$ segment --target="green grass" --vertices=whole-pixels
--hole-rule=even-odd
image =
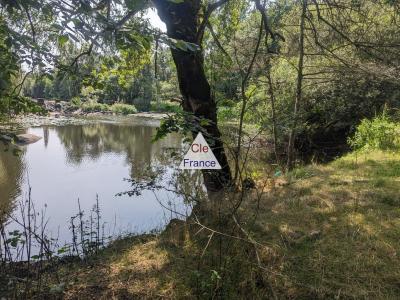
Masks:
[[[279,268],[281,272],[277,277],[282,287],[286,287],[285,297],[289,292],[299,298],[328,298],[341,297],[346,298],[396,299],[400,297],[399,277],[400,273],[400,260],[397,254],[400,249],[400,194],[400,154],[380,151],[361,154],[350,154],[326,166],[312,165],[292,172],[289,176],[291,184],[271,196],[270,207],[274,214],[264,208],[260,219],[264,219],[273,233],[268,234],[279,244],[276,238],[280,235],[287,236],[287,240],[291,241],[278,250],[278,256],[287,258]],[[318,240],[300,239],[292,238],[294,232],[299,232],[305,236],[313,231],[318,231],[322,234]],[[291,205],[292,199],[298,199],[298,206]],[[305,194],[304,189],[311,191]]]

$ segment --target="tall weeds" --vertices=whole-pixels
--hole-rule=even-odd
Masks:
[[[32,200],[31,187],[29,187],[27,199],[18,203],[13,214],[6,214],[6,222],[0,224],[0,297],[13,298],[30,298],[47,291],[58,291],[63,284],[59,279],[56,267],[64,261],[72,258],[84,262],[91,256],[99,252],[111,238],[104,235],[104,226],[101,222],[101,213],[98,196],[96,196],[96,202],[88,215],[81,209],[80,201],[78,199],[78,213],[70,218],[71,242],[60,245],[57,237],[51,237],[47,230],[48,220],[46,216],[46,207],[38,212]],[[49,285],[49,281],[58,283],[57,288]],[[54,278],[48,280],[49,273]]]

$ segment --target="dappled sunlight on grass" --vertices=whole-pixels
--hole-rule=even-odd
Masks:
[[[168,262],[168,256],[165,250],[157,249],[155,241],[151,241],[130,249],[117,260],[111,263],[109,267],[110,271],[111,282],[108,286],[111,290],[120,285],[125,286],[126,282],[130,282],[127,290],[133,294],[146,293],[146,290],[155,290],[161,285],[160,278],[155,275],[163,269]]]
[[[83,299],[96,297],[125,299],[138,298],[154,298],[161,297],[174,298],[179,294],[180,296],[185,295],[187,289],[183,287],[184,280],[177,279],[183,273],[177,271],[181,265],[177,263],[175,255],[177,248],[165,245],[155,236],[149,235],[122,239],[116,241],[96,257],[91,259],[85,264],[73,264],[62,270],[62,278],[71,280],[67,283],[67,292],[64,294],[66,299],[72,298],[74,299],[79,298]],[[179,289],[175,290],[178,285],[182,285]]]
[[[258,230],[266,229],[264,233],[258,232],[257,237],[284,246],[278,248],[278,255],[286,258],[281,265],[277,264],[273,269],[279,274],[275,276],[276,288],[286,295],[290,294],[300,298],[328,297],[361,298],[394,298],[399,295],[400,261],[398,254],[400,250],[400,194],[400,153],[373,152],[375,153],[350,154],[328,165],[311,165],[292,171],[287,177],[289,184],[270,193],[265,200],[272,209],[265,207],[261,208]]]

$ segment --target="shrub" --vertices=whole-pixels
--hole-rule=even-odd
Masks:
[[[237,117],[236,112],[234,107],[228,107],[222,106],[218,108],[218,120],[225,121],[231,121],[236,119]]]
[[[164,102],[156,103],[152,103],[151,106],[151,111],[162,112],[166,112],[177,113],[182,111],[182,109],[178,102],[172,102],[166,101]]]
[[[109,105],[95,102],[87,102],[82,105],[82,110],[85,112],[105,112],[110,111]]]
[[[357,126],[356,131],[353,137],[348,139],[350,146],[355,149],[369,149],[392,150],[400,150],[400,124],[392,121],[383,113],[382,115],[375,118],[371,120],[365,119]]]
[[[71,105],[76,107],[80,107],[82,103],[80,97],[73,97],[71,100]]]
[[[110,108],[112,112],[116,113],[117,114],[122,114],[124,115],[133,114],[137,112],[136,106],[127,104],[119,103],[114,103]]]

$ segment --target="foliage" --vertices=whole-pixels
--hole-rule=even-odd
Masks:
[[[90,113],[95,112],[112,112],[116,114],[120,114],[124,115],[133,114],[137,112],[137,110],[134,105],[127,104],[121,103],[115,103],[111,105],[110,105],[103,103],[95,102],[91,101],[89,102],[85,102],[82,104],[80,106],[84,112]]]
[[[85,112],[91,113],[92,112],[110,112],[110,108],[109,105],[101,103],[95,102],[87,102],[82,104],[82,110]]]
[[[81,97],[73,97],[71,100],[71,104],[76,107],[77,107],[81,106],[82,102],[80,98]]]
[[[12,77],[17,75],[19,69],[17,63],[17,56],[10,50],[11,42],[8,35],[8,29],[4,23],[3,19],[0,17],[0,99],[10,93],[10,88],[12,81]]]
[[[384,112],[382,115],[378,116],[371,120],[367,119],[362,120],[360,124],[357,126],[356,131],[353,137],[349,138],[349,143],[351,147],[358,150],[362,149],[369,150],[400,150],[400,123],[395,122],[390,120],[390,119]]]
[[[118,114],[128,115],[129,114],[133,114],[137,112],[137,110],[134,105],[119,103],[115,103],[110,106],[110,110],[115,113]]]
[[[218,108],[218,119],[225,122],[236,120],[234,119],[237,118],[237,113],[234,108],[230,107],[223,106]]]
[[[164,102],[156,103],[153,102],[151,106],[151,111],[161,112],[172,113],[178,113],[182,111],[182,109],[179,103],[175,102],[163,101]]]
[[[6,115],[25,113],[43,113],[43,110],[28,98],[18,95],[19,87],[14,84],[15,79],[19,76],[18,56],[13,52],[11,47],[12,43],[9,34],[9,29],[1,16],[0,19],[0,116],[8,114]]]
[[[270,89],[266,74],[270,73],[275,99],[275,120],[279,143],[283,148],[290,130],[295,125],[298,136],[297,147],[301,150],[324,147],[334,147],[344,142],[362,118],[371,117],[382,111],[385,102],[392,108],[399,108],[399,38],[397,20],[400,11],[393,1],[354,1],[341,5],[331,3],[307,2],[306,37],[304,62],[305,68],[301,103],[298,116],[293,117],[293,105],[296,87],[301,9],[300,1],[269,1],[265,2],[271,33],[263,37],[248,81],[242,88],[241,83],[254,53],[260,26],[260,15],[251,1],[233,1],[225,4],[210,16],[201,46],[156,33],[145,18],[137,13],[149,7],[149,1],[126,1],[117,5],[115,1],[110,1],[110,12],[104,3],[73,3],[71,8],[63,1],[32,1],[25,2],[1,2],[4,11],[1,32],[3,42],[1,64],[7,75],[2,77],[11,80],[16,60],[22,60],[32,74],[27,77],[23,90],[26,96],[67,100],[80,96],[84,100],[88,96],[80,94],[83,87],[93,87],[96,101],[106,103],[120,102],[134,105],[139,110],[175,111],[174,107],[163,107],[162,102],[171,100],[179,94],[175,66],[166,44],[177,51],[196,53],[202,46],[205,57],[204,67],[212,89],[213,96],[218,105],[220,118],[224,120],[239,119],[243,94],[247,99],[243,120],[266,129],[266,134],[272,134],[272,114]],[[181,5],[185,1],[172,1],[174,5]],[[157,62],[154,43],[157,39]],[[370,30],[366,24],[373,24],[374,30]],[[26,21],[22,26],[20,20]]]
[[[0,104],[0,116],[6,114],[10,114],[11,112],[14,114],[25,114],[30,113],[41,114],[45,114],[45,110],[30,99],[30,98],[22,96],[6,96],[1,99]]]
[[[194,132],[202,132],[209,145],[211,146],[215,144],[214,138],[205,131],[205,127],[210,125],[211,121],[207,119],[194,116],[195,114],[180,110],[173,114],[169,115],[165,118],[161,120],[160,125],[157,129],[156,134],[153,138],[153,142],[159,140],[163,138],[169,134],[174,132],[178,132],[186,136],[188,136]],[[185,138],[184,141],[189,143],[190,139],[189,138]]]

